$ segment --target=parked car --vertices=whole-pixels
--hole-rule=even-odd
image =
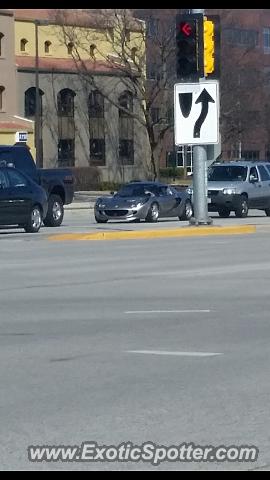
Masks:
[[[36,165],[29,149],[25,144],[16,144],[13,146],[0,145],[0,166],[12,165],[23,173],[27,174],[33,181],[44,188],[47,193],[48,199],[48,212],[44,219],[44,225],[51,227],[56,227],[61,225],[64,217],[64,205],[72,203],[74,194],[74,181],[72,171],[69,169],[39,169]]]
[[[24,228],[26,232],[32,233],[36,233],[39,231],[43,221],[47,214],[48,206],[47,195],[44,189],[38,185],[26,175],[14,168],[0,167],[0,225],[5,226],[18,226]]]
[[[242,161],[235,161],[237,162],[218,163],[212,165],[208,171],[208,208],[209,212],[217,212],[222,217],[227,218],[233,210],[236,216],[240,218],[247,217],[249,209],[257,209],[264,210],[267,216],[270,216],[270,163],[260,161],[256,162]],[[187,191],[192,197],[193,187],[189,187]]]
[[[126,184],[116,193],[111,196],[106,196],[98,198],[95,204],[95,218],[98,223],[105,223],[109,220],[129,220],[137,221],[144,220],[148,222],[157,222],[160,217],[177,217],[181,220],[188,220],[193,214],[191,202],[189,196],[186,191],[178,191],[172,187],[162,183],[154,182],[139,181]]]

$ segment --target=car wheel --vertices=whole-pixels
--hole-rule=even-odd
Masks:
[[[269,218],[270,214],[270,208],[268,208],[266,209],[265,210],[266,217],[267,215]]]
[[[226,208],[222,208],[218,210],[218,213],[221,218],[227,218],[229,217],[231,212],[230,211],[230,210]]]
[[[41,211],[39,206],[34,206],[31,210],[27,224],[24,227],[25,231],[28,233],[38,233],[39,229],[40,230],[42,223],[42,216]]]
[[[44,225],[48,227],[57,227],[61,225],[63,221],[64,215],[64,209],[63,202],[60,196],[56,195],[52,194],[54,195],[50,195],[48,202],[48,210],[46,218],[44,220]]]
[[[179,220],[182,221],[186,221],[190,220],[190,219],[193,215],[193,208],[191,203],[188,199],[188,201],[186,201],[183,214],[182,216],[179,216]]]
[[[157,203],[153,203],[150,208],[145,219],[148,222],[153,223],[158,221],[159,215],[159,207]]]
[[[108,221],[108,219],[102,219],[99,217],[95,215],[95,218],[96,222],[101,224],[102,223],[107,223]]]
[[[248,207],[248,200],[246,196],[242,195],[237,208],[236,207],[235,213],[236,217],[241,218],[246,218],[248,215],[249,208]]]

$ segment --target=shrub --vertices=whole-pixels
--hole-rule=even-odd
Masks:
[[[184,176],[184,168],[182,167],[175,167],[177,168],[172,167],[169,167],[165,168],[161,168],[160,171],[160,176],[166,178],[183,178]]]
[[[114,182],[101,182],[100,185],[100,190],[103,191],[118,191],[122,184]]]
[[[100,175],[98,170],[97,167],[91,166],[87,167],[76,167],[72,168],[72,170],[74,177],[74,185],[75,191],[80,191],[80,190],[84,191],[93,190],[99,190],[100,186]]]

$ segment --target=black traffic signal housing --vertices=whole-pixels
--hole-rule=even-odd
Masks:
[[[176,71],[177,79],[184,81],[189,80],[195,81],[204,76],[203,43],[203,14],[178,14],[176,17]]]
[[[210,16],[208,15],[204,17],[204,73],[205,77],[210,78],[220,78],[220,18],[218,15],[214,15]]]

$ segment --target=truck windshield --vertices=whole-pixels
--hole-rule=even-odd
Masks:
[[[245,181],[247,176],[247,167],[243,166],[213,166],[209,168],[208,173],[208,180],[211,181]]]

